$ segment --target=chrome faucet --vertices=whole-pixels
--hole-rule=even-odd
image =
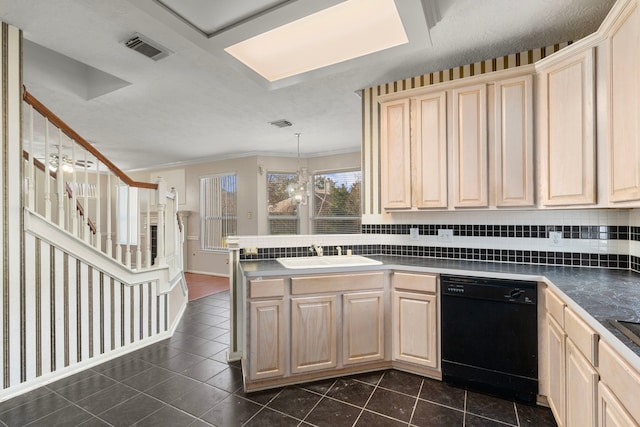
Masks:
[[[322,246],[317,246],[316,244],[312,244],[309,249],[309,251],[314,252],[315,252],[317,256],[323,256],[323,250]]]

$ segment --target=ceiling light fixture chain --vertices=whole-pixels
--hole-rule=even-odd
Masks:
[[[310,194],[309,182],[308,177],[307,168],[301,167],[300,158],[300,139],[301,133],[294,133],[297,138],[297,171],[296,182],[292,183],[287,186],[287,191],[291,199],[291,203],[295,206],[302,205],[307,205]]]

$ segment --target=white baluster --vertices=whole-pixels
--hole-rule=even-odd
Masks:
[[[56,174],[57,183],[58,203],[58,224],[61,228],[65,228],[65,200],[67,199],[64,186],[65,179],[64,178],[64,171],[62,167],[63,151],[63,138],[61,129],[58,129],[58,154]],[[49,160],[48,158],[47,163],[48,165]]]
[[[150,269],[152,261],[151,258],[151,242],[152,236],[150,218],[150,200],[152,195],[151,190],[147,189],[146,192],[147,196],[146,217],[146,236],[145,243],[146,247],[145,256],[146,267]]]
[[[51,219],[51,207],[50,176],[49,163],[50,159],[49,148],[49,121],[45,117],[45,150],[44,173],[44,191],[45,213],[45,218],[50,221]]]
[[[106,223],[107,227],[106,242],[106,246],[105,250],[106,254],[111,258],[113,250],[112,233],[112,222],[111,218],[112,216],[111,209],[112,205],[111,200],[112,196],[111,177],[111,172],[109,169],[107,172],[107,218]]]
[[[99,167],[100,163],[99,159],[95,156],[96,164],[96,189],[95,193],[96,213],[96,218],[95,222],[96,230],[94,241],[95,247],[101,250],[101,217],[100,213],[101,205],[101,194],[100,187],[101,180]]]
[[[136,231],[137,235],[136,254],[136,269],[140,271],[142,264],[141,237],[141,217],[140,212],[141,214],[140,202],[141,204],[140,196],[138,196],[137,201],[138,206],[136,206],[136,218],[137,224]],[[138,189],[138,195],[142,194]]]
[[[162,177],[158,177],[156,195],[157,215],[158,213],[157,226],[157,265],[166,265],[165,236],[165,220],[166,198],[166,184]]]
[[[87,152],[85,148],[84,153],[84,165],[85,177],[84,188],[84,213],[84,234],[85,232],[84,240],[86,243],[90,243],[91,230],[90,226],[89,203],[89,176],[87,162]]]
[[[35,211],[35,163],[33,147],[34,133],[34,111],[33,106],[29,105],[29,118],[30,122],[29,135],[29,142],[28,165],[28,208]],[[45,160],[45,175],[48,171],[47,166],[47,162]]]
[[[127,185],[126,190],[126,206],[124,210],[126,217],[126,227],[125,234],[126,238],[125,253],[125,264],[127,267],[131,267],[131,252],[130,248],[131,234],[130,214],[131,208],[131,199],[130,195],[131,191],[131,187]]]
[[[77,201],[77,192],[78,188],[77,181],[77,176],[75,164],[76,160],[75,153],[75,141],[72,141],[71,148],[71,171],[72,175],[71,192],[72,197],[71,198],[72,225],[71,232],[74,236],[79,237],[78,226],[78,222]],[[58,169],[62,169],[62,165],[60,165]]]
[[[121,201],[120,200],[120,179],[118,176],[116,179],[116,240],[116,259],[118,262],[122,262],[122,248],[120,242],[121,238],[120,233],[121,233],[120,214],[121,207],[120,206]]]

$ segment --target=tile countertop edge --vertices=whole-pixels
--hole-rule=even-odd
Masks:
[[[627,272],[623,270],[611,270],[595,268],[575,267],[565,267],[472,261],[465,261],[442,259],[423,259],[411,257],[391,256],[367,256],[373,259],[381,260],[384,264],[371,266],[324,268],[296,269],[286,269],[274,260],[248,261],[241,261],[242,272],[248,279],[257,280],[263,277],[320,274],[335,274],[347,272],[365,272],[375,270],[398,270],[425,273],[460,275],[534,281],[544,283],[554,292],[591,327],[633,367],[640,373],[640,347],[627,338],[616,335],[617,331],[613,332],[614,328],[607,323],[606,319],[598,319],[577,302],[550,278],[547,274],[565,270],[577,272],[581,275],[597,273],[598,277],[610,271],[612,276],[617,272]],[[629,272],[637,282],[638,286],[637,292],[640,296],[640,274]],[[619,318],[614,312],[608,317]],[[514,271],[499,271],[501,269]],[[538,270],[529,272],[524,270]]]

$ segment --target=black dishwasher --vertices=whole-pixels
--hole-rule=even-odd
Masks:
[[[533,282],[459,276],[441,275],[441,305],[442,327],[441,332],[443,381],[453,384],[528,403],[535,403],[538,390],[537,303],[537,283]]]

